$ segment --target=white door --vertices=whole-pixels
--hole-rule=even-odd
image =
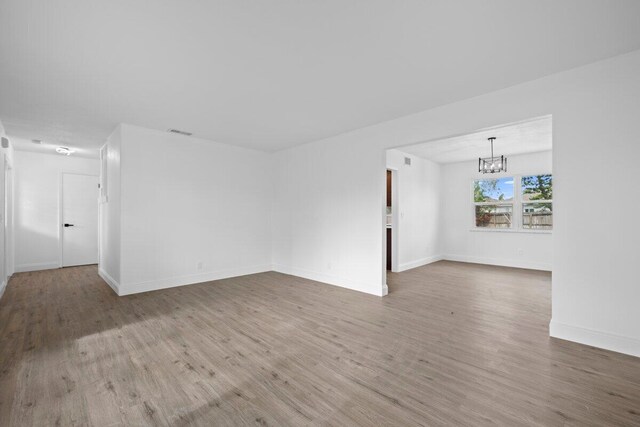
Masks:
[[[90,175],[68,174],[64,173],[62,177],[62,267],[98,263],[98,177]]]

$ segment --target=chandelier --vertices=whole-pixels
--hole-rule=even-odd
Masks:
[[[483,158],[479,158],[479,167],[478,171],[482,173],[490,173],[507,172],[507,158],[502,155],[498,157],[494,157],[493,147],[493,143],[496,137],[487,138],[489,139],[491,146],[491,157]]]

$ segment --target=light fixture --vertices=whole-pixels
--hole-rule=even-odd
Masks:
[[[68,156],[75,152],[75,150],[65,147],[64,147],[61,146],[56,148],[56,152],[60,154],[66,155]]]
[[[496,137],[487,138],[489,139],[491,146],[491,157],[483,158],[479,158],[479,167],[478,171],[482,173],[490,173],[507,172],[507,158],[502,155],[498,157],[494,157],[493,147],[493,143]]]

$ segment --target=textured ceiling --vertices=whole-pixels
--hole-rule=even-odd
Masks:
[[[552,150],[552,120],[551,115],[526,121],[484,129],[470,134],[453,137],[400,148],[400,150],[438,163],[448,163],[472,160],[476,160],[480,157],[490,157],[490,144],[487,138],[492,137],[498,138],[494,142],[494,155],[514,155]]]
[[[640,0],[484,0],[385,0],[280,0],[174,1],[0,0],[0,7],[0,118],[10,136],[95,150],[120,121],[161,130],[174,128],[186,130],[201,138],[270,151],[309,142],[498,89],[640,48]]]

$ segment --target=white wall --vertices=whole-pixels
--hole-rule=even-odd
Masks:
[[[14,151],[11,142],[8,148],[4,148],[0,147],[0,297],[2,296],[8,282],[8,278],[14,273],[14,258],[13,241],[14,237],[13,222],[13,168],[13,163]],[[5,130],[0,121],[0,137],[6,137]]]
[[[640,228],[633,226],[639,206],[637,199],[629,196],[636,193],[628,174],[637,169],[640,145],[640,51],[632,53],[370,127],[275,153],[274,259],[277,269],[380,295],[384,284],[383,247],[385,149],[472,132],[483,128],[552,114],[554,129],[553,161],[555,209],[552,335],[640,356],[640,311],[637,306],[640,296],[636,267],[640,262]],[[584,215],[584,202],[595,195],[603,206],[616,206],[617,220],[594,226],[593,216]],[[593,173],[595,164],[600,179],[586,181]]]
[[[442,165],[442,177],[445,189],[443,193],[443,216],[444,220],[443,235],[444,258],[451,260],[545,270],[551,270],[552,262],[552,233],[497,230],[478,230],[473,227],[473,213],[471,187],[473,180],[488,178],[477,172],[478,162],[474,160],[469,162],[452,163]],[[552,173],[552,152],[547,152],[508,156],[508,172],[499,177],[519,175]]]
[[[395,170],[397,194],[395,210],[397,210],[395,217],[397,223],[393,229],[397,234],[398,247],[397,248],[398,266],[397,271],[402,271],[430,263],[442,258],[441,238],[440,233],[442,228],[441,209],[441,168],[439,164],[398,150],[388,150],[386,154],[386,167]],[[411,165],[405,165],[405,157],[412,158]]]
[[[99,174],[99,161],[95,159],[20,151],[15,151],[14,155],[15,225],[15,271],[28,271],[61,267],[60,248],[61,224],[59,218],[61,173]]]
[[[123,124],[119,134],[121,148],[120,159],[120,277],[115,285],[121,295],[271,270],[271,206],[273,193],[269,156],[265,153]],[[108,203],[112,203],[112,189],[108,188]],[[109,158],[110,163],[116,163],[115,155]]]
[[[101,179],[101,184],[106,186],[101,190],[100,211],[100,248],[99,273],[106,281],[118,293],[118,285],[121,279],[120,275],[121,267],[120,263],[121,255],[121,182],[120,158],[121,152],[122,126],[118,126],[109,137],[103,149],[101,156],[105,155],[106,159],[101,159],[101,176],[107,179]],[[107,192],[108,196],[101,196]],[[106,170],[102,169],[106,166]]]
[[[385,152],[370,145],[366,139],[356,139],[344,145],[339,138],[305,145],[275,153],[273,157],[275,178],[273,251],[274,270],[377,295],[384,295],[383,280],[384,272],[382,243],[385,223],[386,201]]]

